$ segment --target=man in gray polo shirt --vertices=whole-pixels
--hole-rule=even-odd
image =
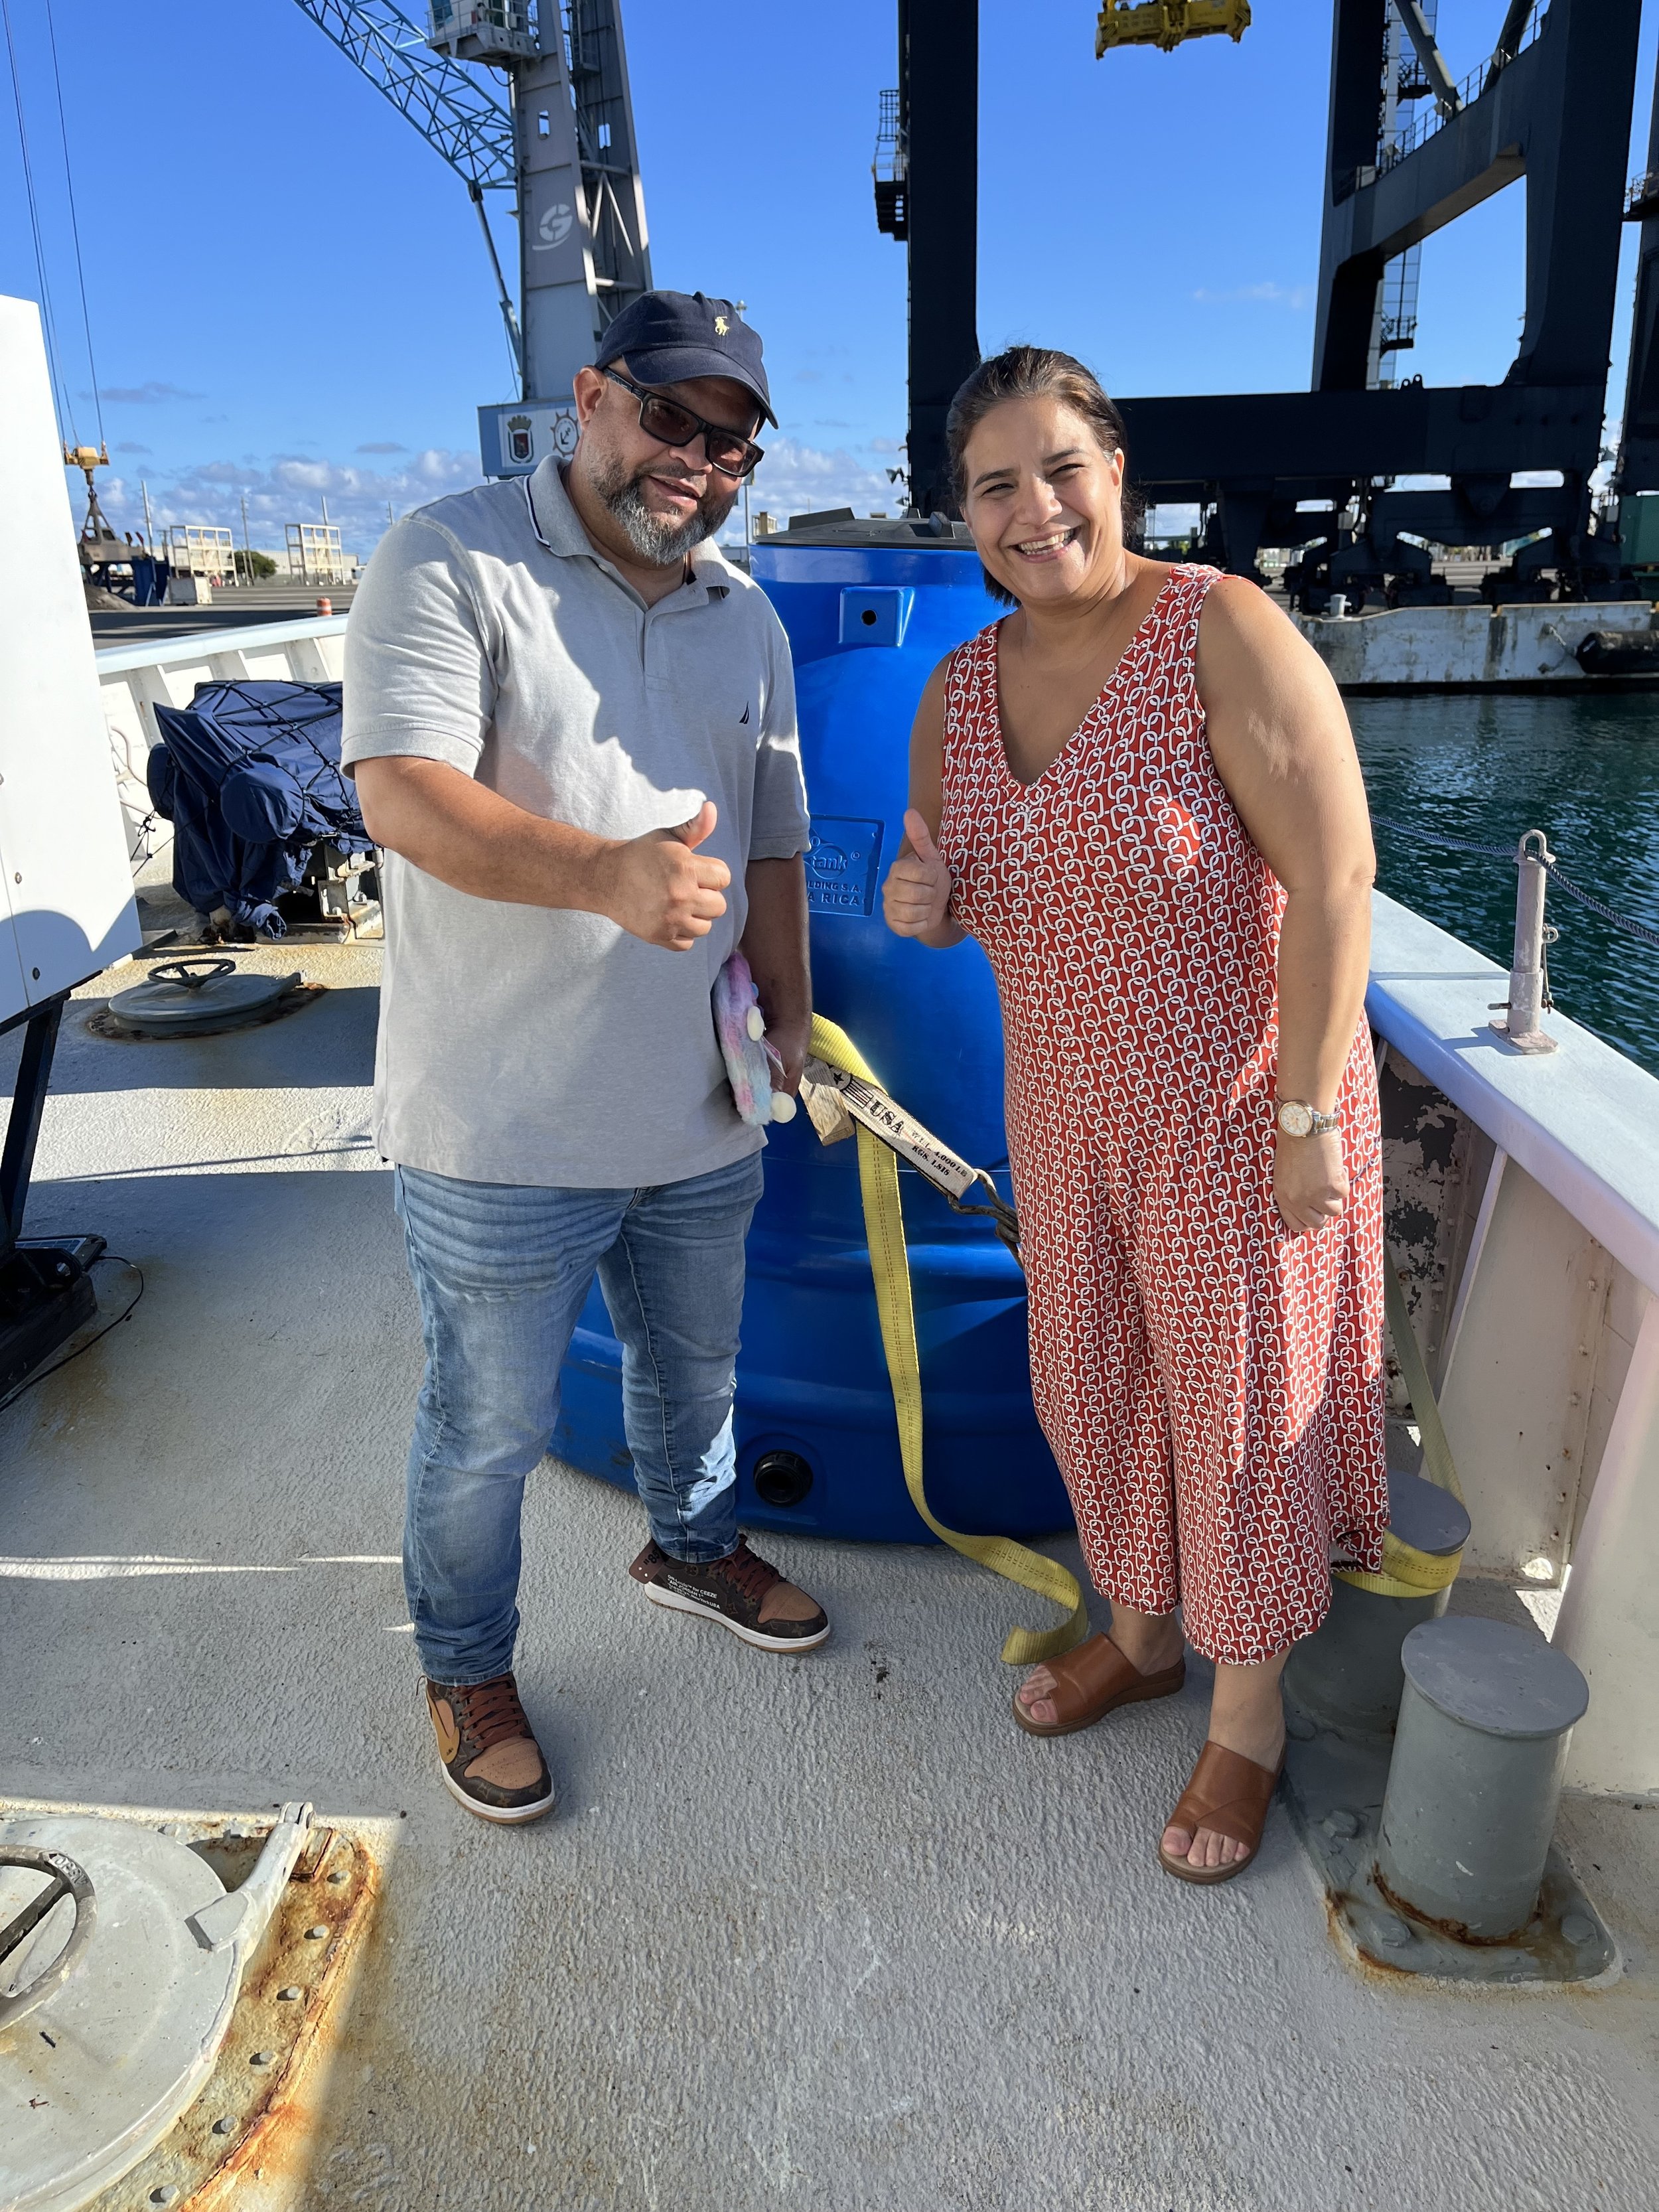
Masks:
[[[555,1790],[513,1678],[522,1487],[553,1433],[560,1366],[596,1270],[623,1351],[623,1416],[651,1539],[629,1571],[657,1603],[719,1621],[761,1650],[799,1652],[829,1635],[820,1607],[751,1553],[737,1532],[732,1409],[747,1226],[762,1188],[761,1133],[738,1117],[715,1038],[709,994],[722,963],[739,947],[750,965],[788,1090],[798,1085],[810,1021],[804,864],[808,832],[787,641],[765,595],[711,543],[760,454],[753,434],[773,417],[759,340],[728,301],[655,292],[623,311],[574,390],[580,437],[570,461],[434,502],[388,532],[355,599],[346,646],[344,749],[371,835],[386,848],[386,948],[374,1093],[379,1147],[396,1165],[397,1200],[421,1305],[427,1358],[409,1462],[404,1579],[445,1783],[483,1819],[521,1822],[550,1810]]]

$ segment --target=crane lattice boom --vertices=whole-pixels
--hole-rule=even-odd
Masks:
[[[426,32],[387,0],[295,0],[298,4],[475,191],[514,185],[515,173],[513,119],[509,108],[469,70],[431,50]]]

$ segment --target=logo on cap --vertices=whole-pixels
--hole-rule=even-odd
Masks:
[[[723,315],[716,315],[714,321],[714,328],[716,335],[723,337],[729,334],[730,325],[727,318]]]

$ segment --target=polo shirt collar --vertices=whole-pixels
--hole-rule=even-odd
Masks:
[[[542,547],[558,558],[583,557],[595,560],[621,582],[620,574],[589,538],[566,489],[556,460],[550,454],[522,481],[532,531]],[[730,589],[730,567],[712,540],[703,540],[690,550],[691,581],[705,599],[710,592],[725,592]]]
[[[550,455],[522,482],[534,533],[544,549],[559,557],[599,557],[568,497],[556,459]]]

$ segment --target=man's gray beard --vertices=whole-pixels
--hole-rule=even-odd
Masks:
[[[734,504],[736,493],[725,496],[711,489],[704,495],[695,514],[678,525],[653,514],[645,503],[638,478],[624,477],[619,467],[598,476],[593,489],[623,531],[635,555],[646,566],[667,567],[677,562],[720,526]]]

